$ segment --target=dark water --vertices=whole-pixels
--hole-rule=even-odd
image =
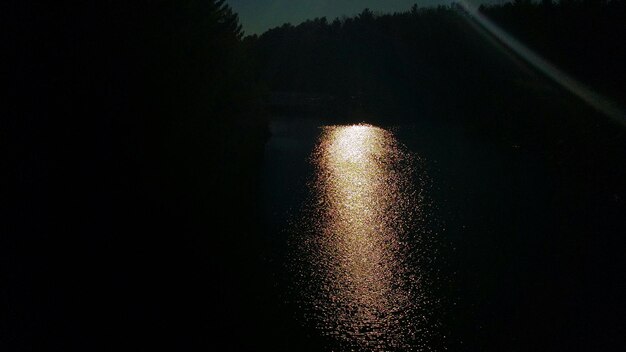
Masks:
[[[562,176],[549,162],[525,152],[517,145],[498,144],[454,125],[421,121],[385,126],[340,123],[319,119],[280,119],[271,124],[272,137],[266,148],[264,186],[266,217],[274,253],[279,287],[287,312],[305,331],[312,350],[351,351],[531,350],[582,349],[599,343],[610,348],[617,330],[610,330],[614,317],[607,310],[609,303],[596,303],[608,292],[615,293],[616,276],[607,273],[605,263],[592,261],[600,249],[584,247],[599,241],[615,241],[611,234],[597,229],[597,237],[590,239],[587,228],[571,229],[564,222],[588,226],[593,219],[573,216],[601,206],[612,210],[618,205],[610,203],[594,204],[582,203],[576,189],[565,187],[562,182],[575,183],[576,175]],[[581,187],[593,187],[579,181]],[[614,226],[621,222],[613,217]],[[593,280],[590,275],[604,276]]]
[[[420,154],[428,151],[413,140],[421,135],[415,125],[387,129],[367,124],[331,124],[313,120],[297,121],[282,120],[272,123],[273,137],[267,147],[266,194],[271,212],[267,216],[276,234],[285,242],[283,260],[285,273],[283,285],[287,301],[293,302],[294,314],[302,324],[324,339],[328,350],[390,351],[439,350],[445,346],[446,332],[442,327],[446,298],[442,296],[441,287],[448,285],[451,278],[435,262],[442,262],[442,250],[448,244],[440,237],[445,230],[435,203],[430,171],[435,165]]]
[[[423,198],[419,194],[424,191],[420,177],[413,174],[420,159],[404,150],[392,132],[374,126],[361,124],[323,127],[311,159],[314,169],[310,190],[303,213],[296,226],[290,255],[294,278],[293,287],[302,306],[305,319],[322,334],[334,338],[342,346],[359,350],[380,351],[395,349],[410,349],[414,346],[427,347],[432,327],[428,322],[435,299],[428,292],[429,283],[419,264],[428,256],[428,229],[423,226],[423,218],[428,216]]]

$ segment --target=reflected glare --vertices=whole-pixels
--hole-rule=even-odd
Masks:
[[[608,116],[623,126],[626,126],[626,111],[622,105],[617,102],[612,100],[593,90],[566,73],[532,50],[491,20],[481,12],[477,4],[464,0],[460,0],[460,6],[471,16],[465,17],[476,23],[490,35],[497,39],[499,44],[508,52],[510,50],[520,57],[536,69],[598,111]]]
[[[413,170],[414,159],[402,149],[392,133],[380,128],[368,125],[326,127],[312,156],[316,174],[312,186],[313,196],[300,245],[300,254],[304,258],[299,268],[299,283],[307,319],[324,335],[335,339],[342,350],[377,351],[404,350],[428,350],[427,343],[431,334],[427,323],[430,301],[427,296],[422,276],[415,264],[422,253],[418,250],[420,235],[419,220],[422,216],[418,194],[415,189]]]

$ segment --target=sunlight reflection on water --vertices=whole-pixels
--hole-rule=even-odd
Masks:
[[[417,159],[403,149],[392,133],[380,128],[368,125],[347,126],[333,126],[324,128],[312,158],[315,169],[315,178],[311,184],[312,196],[302,227],[296,255],[299,261],[297,287],[299,291],[306,320],[325,336],[335,340],[342,350],[377,351],[404,350],[429,350],[428,343],[433,332],[429,322],[430,308],[434,302],[427,292],[427,280],[416,263],[427,251],[421,239],[423,212],[420,184],[414,172]]]

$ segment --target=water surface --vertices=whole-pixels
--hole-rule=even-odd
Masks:
[[[420,175],[415,172],[419,157],[405,149],[391,132],[375,126],[362,124],[355,125],[323,127],[317,143],[310,155],[313,171],[304,212],[299,220],[290,255],[295,273],[293,282],[306,324],[312,325],[318,333],[330,338],[343,350],[376,351],[427,349],[434,330],[430,317],[435,299],[429,295],[429,282],[419,262],[429,255],[428,230],[424,227],[425,207],[423,195],[425,182],[420,182]]]

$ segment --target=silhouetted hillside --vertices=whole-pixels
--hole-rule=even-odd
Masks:
[[[325,17],[310,20],[296,26],[288,24],[270,30],[258,37],[248,37],[248,41],[256,50],[260,63],[262,79],[275,91],[317,92],[345,97],[358,96],[365,102],[389,106],[409,102],[425,109],[452,105],[466,111],[478,99],[484,107],[525,93],[518,90],[527,90],[527,79],[510,68],[510,57],[486,48],[487,37],[459,5],[419,8],[415,6],[408,12],[389,14],[375,14],[366,9],[359,16],[328,21]],[[624,84],[626,54],[622,39],[626,33],[626,13],[624,1],[606,2],[584,2],[540,3],[520,2],[480,7],[483,12],[522,41],[568,72],[616,100],[625,101]]]

